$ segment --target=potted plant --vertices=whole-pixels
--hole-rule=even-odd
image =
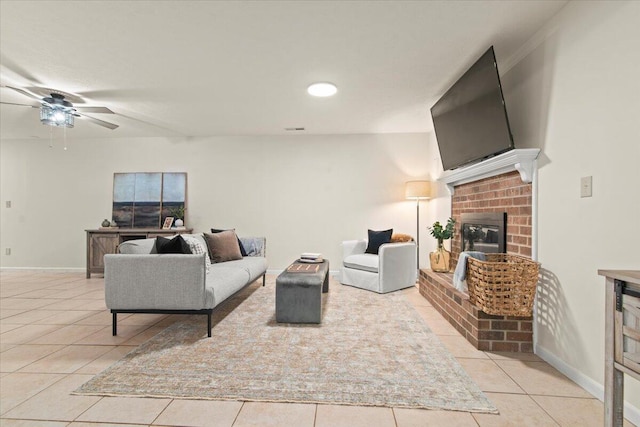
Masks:
[[[448,272],[450,268],[450,252],[445,249],[443,245],[443,241],[452,238],[454,234],[455,220],[450,217],[447,221],[446,226],[442,226],[439,221],[435,222],[432,227],[427,227],[433,237],[437,239],[438,245],[437,249],[433,252],[430,253],[430,259],[431,269],[435,272]]]
[[[169,215],[174,217],[175,218],[174,222],[174,226],[179,228],[184,226],[184,221],[185,209],[184,205],[178,205],[180,206],[173,207],[169,209]]]

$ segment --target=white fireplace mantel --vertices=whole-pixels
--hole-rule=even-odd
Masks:
[[[515,149],[501,154],[478,163],[473,164],[469,166],[443,172],[438,181],[445,183],[447,186],[451,195],[453,195],[455,186],[510,172],[516,170],[520,173],[521,178],[523,182],[528,183],[532,182],[535,171],[537,158],[541,149]]]

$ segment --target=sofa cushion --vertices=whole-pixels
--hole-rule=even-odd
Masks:
[[[249,281],[251,282],[255,280],[264,274],[267,268],[267,262],[266,258],[257,256],[249,256],[238,260],[231,261],[224,263],[224,266],[240,268],[247,272],[249,275]]]
[[[241,254],[244,257],[248,256],[247,255],[247,253],[239,237],[237,240]],[[219,233],[225,231],[234,231],[235,233],[235,229],[228,230],[222,229],[211,228],[211,233]]]
[[[228,230],[213,234],[204,233],[205,240],[207,244],[212,263],[216,263],[235,260],[242,259],[242,255],[240,251],[235,232],[231,230]]]
[[[380,231],[369,230],[368,231],[368,244],[365,253],[370,254],[378,254],[379,248],[382,244],[390,243],[391,237],[394,229],[391,229]]]
[[[249,283],[249,274],[245,269],[228,266],[229,262],[222,263],[212,264],[211,270],[206,276],[206,288],[213,289],[214,306],[216,306]]]
[[[344,267],[360,270],[378,273],[379,263],[379,256],[375,254],[366,254],[355,254],[347,256],[343,261]]]
[[[187,243],[181,235],[178,235],[171,239],[170,239],[159,236],[156,238],[156,242],[155,247],[158,254],[191,254],[192,252]]]

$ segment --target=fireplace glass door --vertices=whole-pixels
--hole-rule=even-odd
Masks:
[[[463,213],[461,217],[462,226],[461,227],[462,251],[478,251],[486,253],[502,253],[506,252],[506,213]]]

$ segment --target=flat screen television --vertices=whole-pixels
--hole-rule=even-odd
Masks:
[[[514,149],[514,144],[509,124],[493,47],[492,45],[433,106],[431,110],[435,131],[444,170],[454,169]]]

